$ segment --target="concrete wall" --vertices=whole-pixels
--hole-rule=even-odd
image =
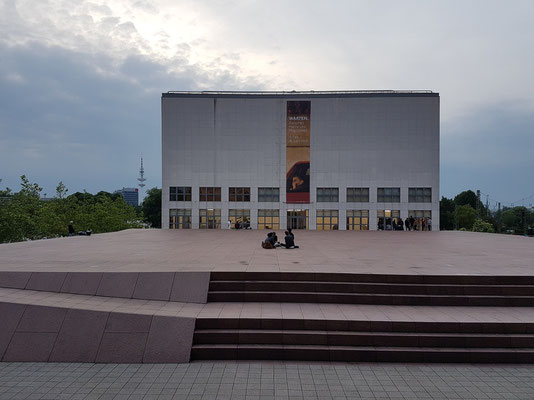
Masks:
[[[196,272],[192,271],[172,272],[60,272],[30,272],[0,271],[0,288],[21,289],[83,295],[166,301],[193,303],[206,303],[209,290],[210,272]]]
[[[432,210],[433,230],[439,230],[439,95],[407,95],[395,94],[379,96],[354,95],[341,97],[304,94],[300,97],[266,96],[218,96],[213,95],[162,97],[162,140],[163,182],[162,227],[169,228],[169,208],[191,208],[193,228],[198,228],[199,220],[198,210],[205,208],[221,209],[222,229],[226,228],[228,209],[251,209],[251,227],[256,227],[258,209],[280,209],[280,228],[286,228],[286,209],[310,209],[310,229],[315,229],[315,209],[339,209],[339,229],[345,229],[345,213],[347,209],[369,209],[369,229],[376,229],[376,210],[385,209],[400,210],[403,220],[408,216],[408,210]],[[286,100],[311,100],[311,203],[305,205],[285,204]],[[346,203],[346,187],[370,187],[370,203]],[[432,203],[408,203],[408,187],[432,187]],[[401,187],[401,203],[377,203],[377,191],[378,187]],[[192,186],[192,202],[169,202],[169,186]],[[280,203],[257,203],[257,187],[280,187]],[[339,187],[339,201],[335,203],[316,203],[316,187]],[[222,202],[199,202],[199,190],[200,186],[222,187]],[[228,187],[251,187],[251,202],[228,202]]]
[[[189,362],[195,323],[195,319],[167,316],[109,312],[101,310],[91,310],[41,306],[0,302],[0,315],[2,315],[2,325],[0,329],[0,360],[6,362],[24,361],[41,362],[165,363],[184,363]]]

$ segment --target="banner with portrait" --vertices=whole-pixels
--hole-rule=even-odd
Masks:
[[[286,201],[289,203],[309,203],[310,199],[310,131],[311,101],[287,101],[286,131]]]

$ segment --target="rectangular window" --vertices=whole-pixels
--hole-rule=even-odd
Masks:
[[[347,216],[346,215],[347,220],[347,225],[346,230],[369,230],[369,210],[346,210]]]
[[[200,187],[199,190],[199,201],[221,201],[221,188],[219,187]]]
[[[316,230],[338,230],[338,210],[316,210]]]
[[[258,202],[278,202],[280,201],[279,188],[258,188]]]
[[[432,201],[432,189],[430,188],[409,188],[408,193],[408,202],[427,203],[431,203]]]
[[[232,228],[236,228],[239,226],[239,228],[246,228],[250,227],[250,210],[246,209],[229,209],[229,220]],[[239,222],[239,225],[235,224]]]
[[[220,229],[221,223],[221,209],[199,209],[199,229]]]
[[[396,203],[400,202],[400,188],[378,188],[377,191],[377,202]]]
[[[239,201],[243,202],[244,201],[249,202],[250,200],[250,187],[230,187],[229,190],[229,201],[233,201],[234,202]]]
[[[257,228],[260,229],[276,230],[280,229],[279,218],[279,210],[275,209],[258,209],[258,224]]]
[[[339,189],[337,188],[317,188],[317,202],[338,202],[339,200]]]
[[[400,210],[377,210],[377,230],[397,230],[400,223]]]
[[[191,229],[191,209],[169,209],[169,229]]]
[[[347,197],[346,201],[349,202],[369,202],[369,188],[347,188]]]
[[[170,187],[170,192],[169,190],[170,197],[169,201],[191,201],[191,187]]]
[[[413,230],[424,231],[428,231],[432,230],[432,222],[431,218],[432,214],[431,210],[408,210],[408,216],[414,218],[414,222],[411,228]]]

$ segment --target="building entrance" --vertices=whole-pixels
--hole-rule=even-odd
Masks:
[[[287,227],[290,229],[308,229],[308,210],[287,210]]]
[[[377,210],[377,230],[394,230],[400,221],[400,210]]]

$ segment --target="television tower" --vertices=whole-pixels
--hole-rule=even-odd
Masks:
[[[140,182],[139,183],[138,186],[142,189],[145,185],[145,183],[143,183],[147,180],[144,177],[143,156],[142,158],[141,156],[141,163],[139,171],[139,178],[136,179]]]

